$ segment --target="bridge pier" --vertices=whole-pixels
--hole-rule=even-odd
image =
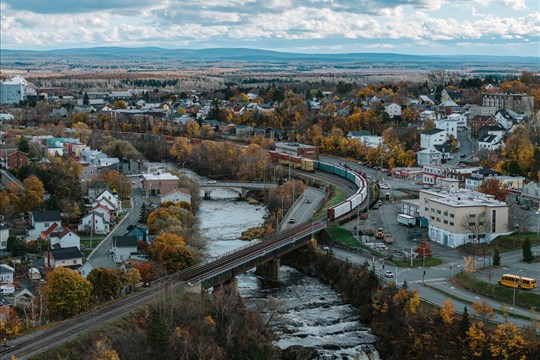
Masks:
[[[256,268],[255,274],[273,282],[277,283],[281,280],[279,280],[280,258],[276,258],[266,263],[258,266]]]
[[[211,194],[211,191],[208,191],[208,190],[204,192],[204,199],[206,200],[210,200],[211,196],[210,198]]]

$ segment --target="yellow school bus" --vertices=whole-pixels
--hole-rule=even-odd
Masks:
[[[498,282],[501,285],[514,288],[529,289],[537,288],[537,283],[536,279],[532,278],[518,276],[510,274],[504,274]]]

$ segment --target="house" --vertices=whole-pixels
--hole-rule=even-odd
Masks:
[[[445,130],[436,128],[434,129],[428,130],[421,133],[421,141],[420,146],[424,149],[428,149],[436,145],[441,145],[445,143],[447,139],[447,134]]]
[[[457,124],[457,128],[460,129],[465,129],[467,126],[467,116],[463,114],[453,113],[447,116],[447,120],[452,121],[453,121]]]
[[[61,267],[77,268],[81,266],[83,262],[83,255],[79,248],[75,247],[66,247],[68,248],[52,249],[45,254],[45,258],[44,267],[51,269]]]
[[[14,268],[6,264],[0,264],[0,283],[4,283],[13,284],[14,280],[14,276],[15,270]]]
[[[506,203],[495,200],[492,196],[464,189],[452,190],[444,189],[442,190],[420,190],[420,216],[429,219],[428,234],[430,239],[448,247],[455,248],[461,245],[472,242],[489,242],[498,236],[508,234],[507,228],[508,220],[508,207]]]
[[[162,203],[169,202],[186,202],[190,204],[191,204],[191,195],[189,190],[185,188],[181,188],[170,191],[169,193],[163,193],[160,199],[161,204]]]
[[[461,113],[461,108],[457,103],[452,100],[447,100],[439,104],[439,108],[440,112],[442,112],[444,116],[448,116],[451,114],[457,113]]]
[[[385,107],[385,110],[388,114],[390,118],[393,118],[397,116],[401,116],[401,106],[397,104],[393,103],[391,103]]]
[[[96,150],[83,150],[81,154],[84,161],[89,162],[97,166],[100,158],[108,158],[108,156],[104,153],[100,151]]]
[[[80,248],[80,237],[76,234],[69,230],[69,228],[64,227],[54,222],[48,229],[41,233],[39,237],[44,240],[49,240],[51,247],[59,248],[74,247]]]
[[[110,224],[105,219],[103,214],[98,212],[90,212],[83,217],[78,225],[78,232],[86,232],[96,234],[106,234],[110,232]]]
[[[80,273],[83,278],[87,278],[87,277],[89,274],[94,268],[94,266],[88,261],[86,261],[77,271]]]
[[[528,207],[534,209],[540,209],[540,182],[529,182],[523,186],[522,192],[523,204]]]
[[[112,203],[110,203],[107,199],[103,198],[99,202],[95,202],[94,205],[89,212],[90,213],[100,214],[99,216],[103,218],[106,223],[110,223],[113,218],[112,214],[116,214],[116,208],[113,207]]]
[[[35,211],[30,213],[30,228],[28,229],[28,233],[27,240],[33,240],[37,239],[39,235],[49,228],[53,223],[61,224],[61,214],[59,210],[52,210],[50,211]]]
[[[0,224],[0,252],[5,252],[7,249],[7,241],[9,237],[9,232],[10,228],[1,223]]]
[[[506,131],[505,129],[498,125],[493,125],[495,126],[482,126],[478,131],[478,137],[481,138],[485,136],[486,135],[493,135],[497,136],[502,142],[502,140]]]
[[[147,256],[137,250],[137,246],[138,240],[136,236],[114,236],[112,242],[112,246],[110,252],[113,262],[120,263],[127,259],[132,258],[140,260],[148,260]]]
[[[514,124],[514,120],[506,110],[500,110],[495,114],[495,118],[497,122],[497,124],[506,130],[510,130]]]
[[[82,182],[86,181],[90,181],[96,177],[98,172],[98,167],[88,162],[81,162],[82,168],[79,178]]]
[[[444,167],[435,165],[428,164],[424,164],[422,170],[423,179],[422,181],[424,184],[439,185],[441,184],[442,179],[444,179],[446,175],[446,170]]]
[[[478,132],[481,127],[486,126],[493,126],[497,124],[497,121],[494,116],[475,116],[475,117],[471,119],[470,123],[471,135],[475,137],[479,136]]]
[[[166,194],[171,192],[178,188],[179,184],[179,179],[177,176],[167,172],[157,172],[155,173],[146,173],[142,174],[142,189],[146,196],[150,196],[161,197],[162,193]]]
[[[442,156],[443,154],[432,146],[432,147],[417,152],[417,162],[419,166],[430,165],[440,165],[442,161]]]
[[[490,134],[485,134],[485,135],[479,138],[478,141],[478,149],[480,150],[495,151],[499,150],[502,146],[502,142],[500,138],[498,136]]]
[[[0,165],[7,169],[17,169],[23,166],[28,165],[29,161],[28,155],[21,151],[15,149],[14,151],[8,151],[0,152]]]
[[[106,190],[108,189],[106,184],[104,183],[106,182],[97,181],[99,182],[93,182],[88,185],[87,191],[88,195],[87,194],[88,199],[91,203],[95,201],[96,198]]]
[[[147,243],[151,243],[150,242],[149,228],[145,226],[135,226],[132,225],[128,226],[128,231],[125,236],[133,236],[137,238],[137,241],[146,241]]]
[[[111,166],[119,163],[121,161],[117,158],[102,157],[97,159],[97,163],[94,165],[97,165],[98,168],[111,167]]]
[[[452,119],[448,118],[444,119],[435,120],[435,125],[437,129],[445,130],[447,138],[451,136],[453,136],[456,140],[457,138],[457,134],[458,126],[457,122]]]
[[[491,169],[487,168],[481,168],[476,171],[472,172],[470,176],[465,180],[465,189],[473,191],[477,191],[482,184],[485,178],[491,178],[495,177],[499,175],[499,173]]]
[[[363,136],[370,136],[372,135],[370,131],[350,131],[347,133],[347,137],[349,140],[354,139],[360,140]]]
[[[101,202],[102,198],[107,200],[109,204],[113,204],[111,205],[115,208],[110,210],[120,210],[121,208],[121,201],[119,197],[115,194],[110,191],[110,190],[106,189],[100,194],[96,197],[94,202],[102,203]],[[107,206],[104,202],[103,205]]]
[[[436,115],[435,111],[427,110],[425,110],[419,114],[419,120],[423,122],[427,120],[434,120],[436,119]]]
[[[33,300],[36,296],[30,291],[26,288],[14,292],[13,295],[13,306],[16,307],[31,307],[32,305]]]

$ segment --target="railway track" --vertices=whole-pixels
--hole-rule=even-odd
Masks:
[[[1,348],[0,357],[8,359],[13,355],[19,359],[26,359],[39,354],[63,343],[74,339],[78,336],[101,325],[117,320],[140,308],[161,299],[165,291],[172,291],[187,287],[210,277],[228,270],[257,257],[278,249],[283,245],[288,244],[320,230],[326,226],[326,220],[322,219],[315,222],[304,223],[282,233],[271,236],[258,243],[240,249],[208,262],[188,268],[177,273],[169,275],[152,283],[149,288],[145,288],[134,294],[95,309],[75,317],[20,337],[12,341],[12,346]]]

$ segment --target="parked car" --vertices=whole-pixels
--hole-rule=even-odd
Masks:
[[[211,180],[207,181],[207,184],[216,184],[216,181],[214,180]]]
[[[331,249],[326,245],[321,245],[321,249],[325,251],[329,251]]]
[[[395,274],[391,271],[385,271],[384,276],[390,278],[395,278]]]
[[[294,224],[296,222],[294,218],[292,218],[287,222],[290,224]]]
[[[374,204],[376,205],[373,205],[372,209],[377,209],[381,206],[378,204]]]
[[[466,154],[462,154],[461,153],[460,158],[465,158],[468,156]]]

